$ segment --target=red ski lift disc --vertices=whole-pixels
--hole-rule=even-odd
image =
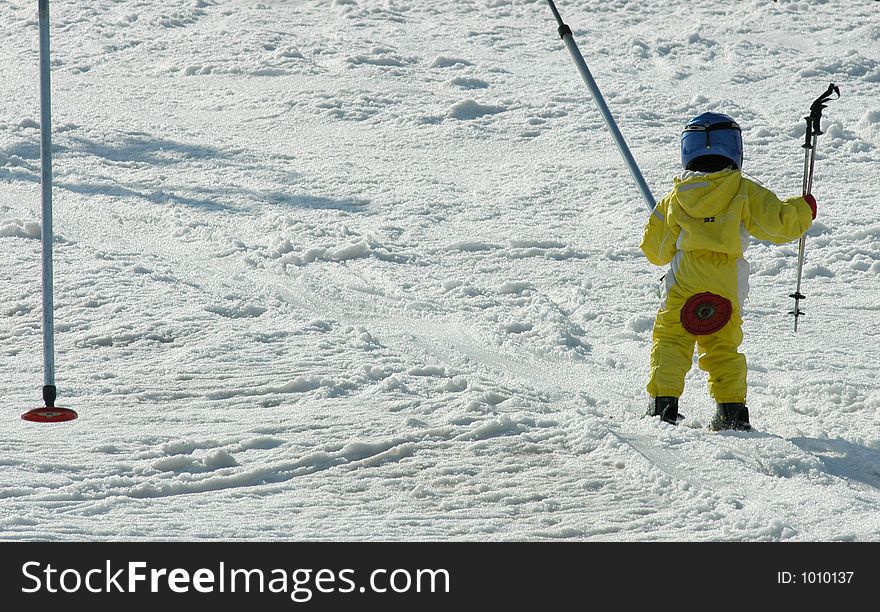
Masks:
[[[49,423],[70,421],[77,418],[78,414],[72,409],[56,407],[42,407],[30,410],[22,415],[21,418],[28,421],[33,422]]]
[[[731,318],[732,308],[730,301],[723,297],[709,292],[705,292],[690,297],[681,310],[681,323],[688,332],[695,335],[707,335],[716,333],[722,329]]]

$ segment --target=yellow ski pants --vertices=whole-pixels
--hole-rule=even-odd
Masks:
[[[680,253],[666,277],[666,297],[656,316],[654,324],[650,374],[647,390],[652,397],[665,396],[680,397],[684,390],[685,376],[692,366],[695,344],[698,350],[698,363],[700,368],[708,373],[709,394],[719,403],[745,402],[747,389],[746,378],[746,357],[737,350],[743,341],[741,310],[741,303],[747,290],[747,264],[740,258],[714,253]],[[717,333],[706,335],[694,335],[685,330],[681,322],[681,309],[691,296],[706,291],[720,295],[730,300],[732,307],[731,319]]]

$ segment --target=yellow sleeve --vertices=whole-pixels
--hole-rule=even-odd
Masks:
[[[798,239],[812,226],[812,213],[809,205],[803,197],[797,196],[781,201],[772,191],[750,182],[747,195],[748,199],[744,212],[743,222],[747,231],[756,238],[780,244]]]
[[[676,251],[676,243],[681,227],[668,223],[670,196],[665,196],[656,206],[655,210],[661,212],[662,220],[655,212],[650,215],[644,231],[643,238],[640,245],[641,250],[652,264],[660,266],[665,265],[672,261]]]

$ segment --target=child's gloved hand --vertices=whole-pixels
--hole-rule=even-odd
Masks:
[[[806,194],[804,197],[810,207],[812,212],[812,217],[815,221],[817,214],[817,203],[815,197],[811,194]]]

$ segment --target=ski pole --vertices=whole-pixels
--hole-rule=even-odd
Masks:
[[[50,58],[49,35],[49,0],[39,0],[38,6],[39,18],[40,109],[41,129],[41,230],[42,252],[42,293],[43,311],[42,316],[43,342],[44,384],[41,392],[46,407],[30,410],[21,417],[26,420],[40,422],[53,422],[70,420],[77,417],[77,413],[71,409],[55,407],[57,392],[55,384],[54,339],[53,259],[52,190],[51,110]]]
[[[656,210],[656,202],[609,109],[573,37],[570,27],[564,23],[557,8],[552,0],[547,0],[551,10],[558,24],[558,33],[565,43],[606,124],[646,203],[648,211],[662,218],[660,212]]]
[[[817,142],[819,135],[824,134],[821,130],[821,122],[822,110],[827,107],[826,102],[832,99],[831,94],[837,94],[837,100],[840,96],[839,88],[831,83],[826,91],[813,102],[810,108],[810,114],[804,118],[807,124],[804,143],[801,147],[805,149],[803,185],[802,195],[811,195]],[[806,298],[801,292],[802,273],[805,257],[806,234],[799,239],[796,291],[789,296],[795,299],[794,309],[790,312],[795,318],[794,329],[795,333],[798,328],[798,319],[805,314],[799,307],[799,301]]]

